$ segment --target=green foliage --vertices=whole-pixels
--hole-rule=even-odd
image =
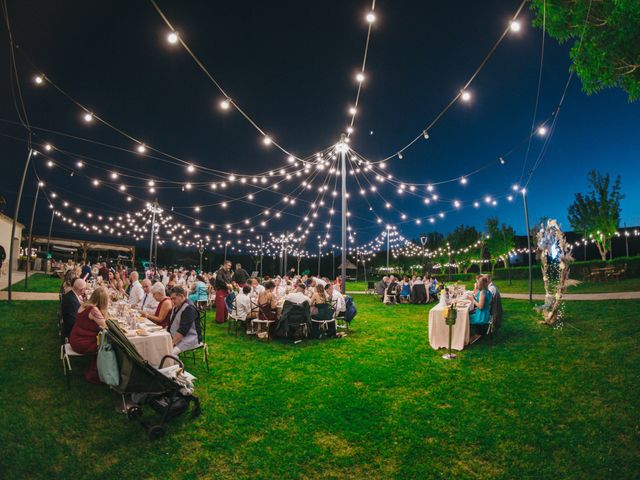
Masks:
[[[479,248],[474,246],[478,241],[480,234],[475,227],[470,226],[460,225],[450,233],[447,239],[451,249],[456,253],[452,257],[465,274],[471,265],[471,260],[479,258]]]
[[[0,400],[0,440],[5,447],[0,458],[0,471],[5,479],[126,479],[133,478],[294,479],[527,478],[634,479],[640,469],[637,430],[640,401],[640,351],[637,347],[637,314],[640,302],[567,302],[565,321],[573,326],[559,331],[539,326],[528,302],[504,300],[505,320],[492,345],[483,339],[463,350],[455,361],[447,362],[428,346],[426,322],[430,306],[403,305],[385,306],[371,296],[357,296],[358,315],[345,339],[303,342],[299,345],[256,342],[254,338],[228,336],[225,325],[217,325],[209,318],[207,333],[212,359],[211,373],[207,373],[201,360],[186,359],[186,368],[197,376],[196,391],[202,402],[202,416],[193,420],[186,414],[168,424],[166,437],[150,443],[140,425],[115,412],[121,397],[105,387],[87,384],[81,375],[89,358],[74,358],[70,390],[63,380],[55,321],[57,302],[17,302],[0,304],[0,318],[3,324],[0,346],[2,393]],[[149,407],[142,418],[152,423],[157,417]]]
[[[509,261],[508,253],[515,248],[515,232],[513,228],[504,224],[500,225],[497,217],[491,217],[486,220],[486,225],[488,236],[485,240],[485,244],[489,254],[493,272],[499,257],[504,256],[503,264],[508,267]]]
[[[637,100],[640,96],[640,1],[636,0],[532,0],[531,7],[535,14],[534,25],[542,28],[544,13],[546,9],[546,29],[549,35],[561,42],[574,41],[570,54],[573,69],[581,79],[584,91],[589,94],[596,93],[605,88],[620,87],[627,93],[630,101]],[[581,44],[579,38],[585,33]]]
[[[612,183],[609,174],[604,175],[594,170],[588,173],[588,179],[592,190],[586,195],[576,192],[574,201],[568,208],[568,219],[575,232],[585,232],[587,236],[594,239],[603,260],[606,260],[609,249],[607,245],[608,241],[614,236],[619,225],[621,209],[620,202],[624,197],[621,191],[621,183],[619,175]]]

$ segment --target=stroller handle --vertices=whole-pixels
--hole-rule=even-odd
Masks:
[[[165,361],[168,358],[172,359],[177,362],[180,366],[180,367],[184,369],[184,365],[182,361],[176,356],[172,355],[167,355],[163,356],[159,365],[158,369],[162,369]]]

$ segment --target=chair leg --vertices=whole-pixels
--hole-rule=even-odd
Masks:
[[[209,361],[208,356],[209,358],[208,351],[208,346],[209,345],[205,344],[203,350],[204,361],[206,365],[207,372],[209,372]]]

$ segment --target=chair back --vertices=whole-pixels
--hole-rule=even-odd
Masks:
[[[371,281],[368,281],[367,284],[367,290],[375,290],[375,282]]]
[[[318,320],[332,320],[334,313],[332,308],[329,303],[325,303],[316,305],[317,309],[317,314],[313,315],[313,319]]]

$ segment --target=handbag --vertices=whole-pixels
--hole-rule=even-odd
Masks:
[[[110,386],[116,386],[120,383],[119,374],[119,370],[115,352],[108,338],[107,330],[104,330],[99,333],[99,345],[97,355],[97,365],[99,377],[102,382]]]

